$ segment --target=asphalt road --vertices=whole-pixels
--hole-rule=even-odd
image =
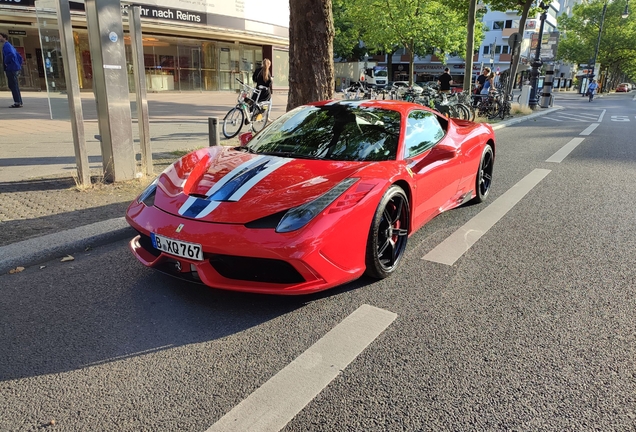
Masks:
[[[168,278],[135,262],[124,241],[77,254],[73,262],[50,262],[0,279],[0,430],[206,431],[306,352],[364,304],[396,314],[396,318],[294,416],[284,423],[283,431],[426,431],[431,430],[636,431],[636,215],[633,204],[636,200],[636,104],[632,93],[602,97],[592,102],[573,96],[556,99],[563,110],[498,131],[494,185],[487,203],[462,207],[440,215],[411,238],[400,273],[382,281],[364,279],[320,294],[288,298],[222,292]],[[550,171],[450,267],[421,258],[537,168]],[[584,138],[560,163],[546,161],[575,138]],[[294,391],[294,382],[284,381],[277,396]],[[268,410],[275,412],[275,400],[263,400]],[[589,135],[579,135],[593,123],[599,124]]]

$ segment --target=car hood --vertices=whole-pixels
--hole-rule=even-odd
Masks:
[[[295,207],[317,198],[368,163],[358,162],[313,160],[254,154],[221,146],[214,146],[188,154],[164,171],[158,181],[154,205],[165,212],[197,220],[220,223],[245,223]]]

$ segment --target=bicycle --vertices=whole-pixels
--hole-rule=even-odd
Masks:
[[[241,130],[244,124],[249,125],[254,133],[258,133],[264,128],[268,121],[272,105],[271,97],[267,100],[260,101],[260,96],[265,87],[261,86],[258,88],[251,87],[238,78],[235,79],[243,86],[243,90],[239,94],[236,106],[229,111],[224,118],[222,131],[224,136],[228,139],[235,137]],[[256,98],[250,97],[250,94]]]

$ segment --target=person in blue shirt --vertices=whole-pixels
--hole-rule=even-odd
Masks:
[[[590,103],[593,99],[594,95],[598,88],[598,85],[595,79],[593,79],[589,85],[587,90],[587,94],[589,97],[589,101]]]
[[[14,104],[9,107],[11,108],[19,108],[23,106],[18,80],[22,65],[22,57],[8,41],[8,35],[4,33],[0,33],[0,44],[3,44],[2,49],[2,53],[4,69],[7,77],[8,86],[12,93]]]

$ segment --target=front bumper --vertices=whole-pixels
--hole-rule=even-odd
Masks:
[[[211,287],[239,291],[287,295],[312,293],[351,281],[361,276],[365,270],[364,257],[367,230],[362,230],[358,235],[351,230],[318,221],[296,232],[288,233],[276,233],[274,229],[251,229],[239,224],[221,224],[193,220],[169,214],[155,207],[149,207],[135,202],[129,207],[126,218],[130,225],[140,233],[130,241],[130,250],[145,265],[188,280],[201,282]],[[155,249],[150,238],[151,233],[186,242],[201,244],[204,255],[202,262],[175,256]],[[348,239],[344,249],[328,244],[337,240]],[[175,232],[180,224],[184,225],[180,232]]]

